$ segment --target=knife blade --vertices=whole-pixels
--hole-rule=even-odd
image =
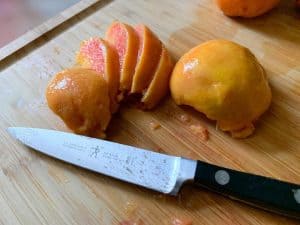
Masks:
[[[300,185],[252,174],[226,168],[200,161],[158,153],[134,147],[79,135],[59,131],[35,128],[17,127],[11,127],[7,130],[12,136],[31,148],[50,156],[72,164],[84,168],[118,179],[160,192],[173,195],[177,195],[180,189],[184,183],[189,181],[198,185],[234,199],[273,212],[300,219]]]

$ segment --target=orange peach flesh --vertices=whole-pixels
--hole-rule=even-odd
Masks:
[[[164,48],[163,47],[161,56],[157,67],[152,80],[141,101],[144,103],[146,109],[150,109],[156,106],[163,97],[168,93],[169,87],[169,81],[170,77],[173,67],[174,66],[170,56],[169,57],[168,51]]]
[[[76,133],[85,135],[98,137],[102,138],[106,136],[104,132],[108,125],[111,118],[111,115],[109,107],[110,103],[108,92],[108,87],[106,82],[99,73],[95,72],[94,70],[81,68],[75,68],[71,69],[68,69],[56,74],[49,84],[46,91],[46,97],[49,108],[63,120],[68,127]]]
[[[155,36],[149,28],[144,25],[138,25],[135,29],[138,35],[140,45],[138,53],[138,57],[134,75],[133,76],[133,80],[131,90],[132,93],[142,93],[149,85],[154,73],[160,57],[162,49],[162,44],[159,39]]]
[[[104,40],[100,38],[92,38],[82,42],[81,46],[76,58],[76,63],[85,68],[90,68],[103,75],[104,79],[108,82],[109,94],[111,101],[111,112],[113,113],[117,111],[118,107],[118,101],[117,97],[118,93],[120,76],[119,71],[119,64],[118,55],[116,51],[109,43]]]
[[[136,64],[139,45],[139,40],[137,35],[134,29],[130,26],[126,24],[119,22],[115,22],[107,30],[105,39],[113,46],[115,47],[117,51],[119,56],[120,72],[120,87],[121,91],[126,91],[131,89],[131,85],[134,72]]]

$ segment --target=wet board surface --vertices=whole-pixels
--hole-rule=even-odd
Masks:
[[[215,129],[215,123],[206,119],[203,115],[189,108],[176,106],[169,96],[155,110],[144,112],[132,106],[124,105],[112,121],[108,131],[108,139],[117,142],[175,155],[204,160],[219,165],[293,182],[300,183],[300,15],[294,10],[292,1],[282,1],[280,7],[261,17],[249,20],[226,18],[211,0],[174,1],[170,0],[160,1],[156,0],[148,1],[133,0],[127,1],[100,1],[4,59],[0,63],[0,139],[0,224],[100,224],[111,225],[130,217],[139,218],[147,225],[170,224],[173,217],[191,218],[196,225],[234,224],[253,225],[267,224],[294,225],[300,222],[259,210],[202,189],[186,185],[177,198],[167,196],[72,166],[37,153],[23,146],[11,138],[5,130],[10,126],[23,126],[53,129],[68,131],[60,119],[49,110],[45,101],[44,93],[47,83],[56,72],[73,65],[75,53],[81,41],[92,36],[103,36],[106,29],[111,22],[117,19],[131,24],[144,23],[154,30],[166,45],[175,60],[192,47],[207,40],[221,38],[232,40],[251,49],[266,70],[273,91],[273,100],[269,111],[259,120],[255,134],[248,139],[240,140],[233,139],[228,135]],[[209,141],[204,141],[192,132],[189,126],[200,124],[207,126],[210,136]],[[182,122],[179,118],[183,113],[191,118],[191,122]],[[155,130],[150,129],[150,122],[160,123],[161,127]]]

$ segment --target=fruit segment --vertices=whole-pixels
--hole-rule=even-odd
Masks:
[[[119,63],[118,55],[115,49],[109,43],[102,39],[94,37],[89,39],[82,42],[78,53],[76,59],[77,64],[85,68],[90,68],[103,75],[104,79],[108,82],[109,94],[111,101],[111,112],[113,113],[117,111],[118,107],[118,99],[117,97],[118,93],[120,76],[119,71]]]
[[[135,27],[137,33],[139,38],[139,46],[137,62],[133,79],[131,90],[132,93],[140,93],[144,91],[148,86],[153,77],[154,73],[160,57],[162,48],[162,44],[159,39],[155,36],[149,28],[142,24]]]
[[[104,138],[105,136],[105,131],[111,119],[110,106],[110,100],[108,92],[108,87],[107,83],[100,74],[94,71],[95,70],[80,68],[71,68],[63,71],[55,75],[48,85],[46,92],[46,97],[49,108],[63,120],[68,127],[76,133],[95,137]]]
[[[141,101],[143,102],[146,109],[150,109],[157,105],[160,100],[168,93],[169,87],[169,81],[170,77],[173,67],[173,63],[170,56],[169,55],[167,50],[163,47],[161,56],[157,67],[152,80]]]
[[[136,64],[139,45],[139,39],[136,32],[131,26],[124,23],[118,22],[114,22],[108,29],[106,33],[105,38],[112,46],[114,46],[117,51],[119,56],[120,74],[120,91],[129,91],[131,88],[132,80],[135,69]]]

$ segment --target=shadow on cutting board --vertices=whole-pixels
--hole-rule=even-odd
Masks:
[[[290,0],[283,0],[277,7],[268,13],[259,17],[248,19],[238,18],[233,20],[240,24],[258,32],[263,33],[272,38],[275,38],[281,41],[286,41],[298,45],[300,44],[300,13],[295,7],[294,1]]]

